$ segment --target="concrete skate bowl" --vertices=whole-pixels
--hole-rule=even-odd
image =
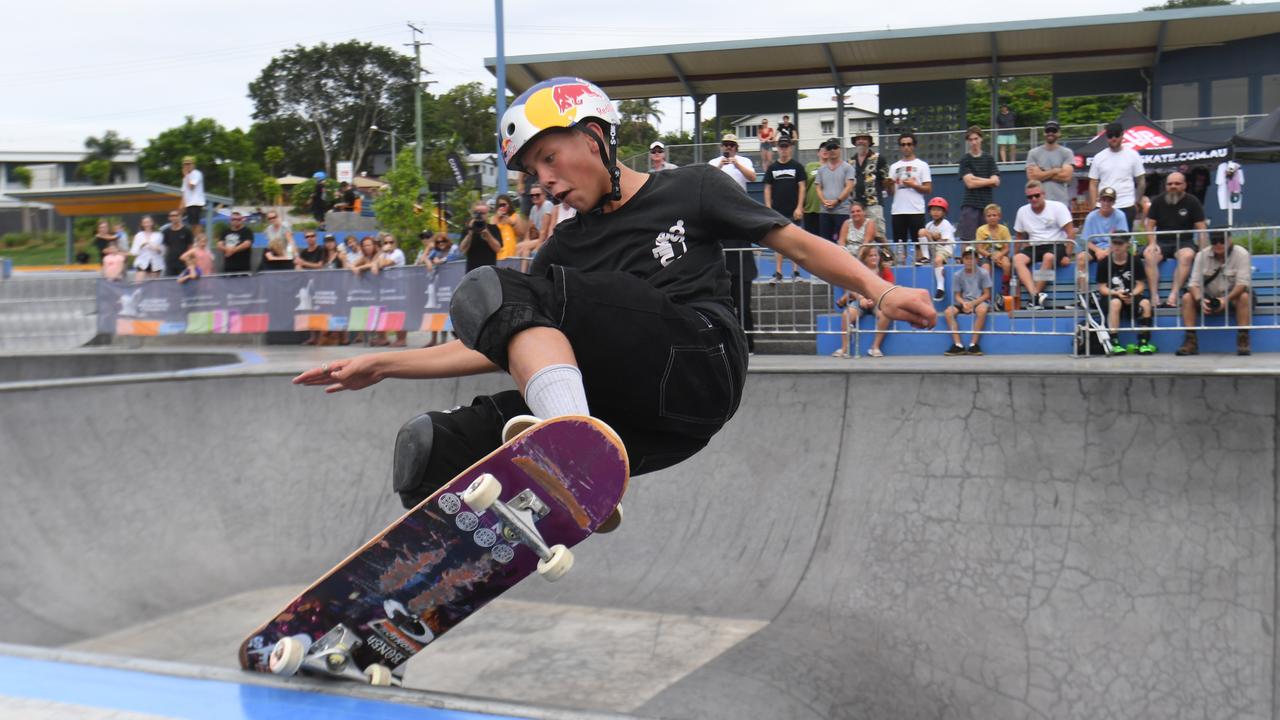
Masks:
[[[752,373],[741,412],[708,449],[679,468],[633,480],[622,529],[583,544],[571,575],[553,586],[535,578],[472,618],[411,663],[408,685],[453,693],[666,718],[1271,718],[1275,701],[1277,381],[1272,377],[949,374]],[[423,408],[448,407],[504,385],[497,378],[383,383],[367,391],[329,396],[288,386],[286,375],[227,374],[124,384],[97,381],[1,391],[0,640],[228,667],[243,635],[400,512],[388,486],[391,442],[400,423]]]
[[[145,352],[131,351],[105,352],[100,351],[76,351],[53,353],[29,353],[0,355],[0,383],[21,382],[46,380],[178,371],[235,364],[240,363],[240,356],[231,352]]]

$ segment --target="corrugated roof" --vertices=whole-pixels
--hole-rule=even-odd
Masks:
[[[52,205],[59,215],[71,217],[166,212],[176,208],[176,202],[182,195],[181,188],[155,183],[82,186],[36,190],[11,190],[6,192],[6,196],[18,200]],[[228,205],[232,198],[206,193],[206,200],[215,205]]]

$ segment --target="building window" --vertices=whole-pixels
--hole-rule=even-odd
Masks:
[[[753,138],[758,137],[759,129],[760,125],[749,125],[739,126],[737,134],[738,134],[740,138]]]
[[[1280,106],[1280,74],[1273,74],[1261,76],[1261,100],[1260,113],[1269,113],[1275,108]]]
[[[834,128],[835,124],[835,120],[824,120],[820,122],[821,127],[820,134],[826,136],[832,136],[835,132]]]
[[[1248,113],[1248,78],[1234,78],[1215,80],[1210,83],[1210,116],[1221,116],[1242,115]]]
[[[1187,83],[1168,84],[1161,86],[1161,114],[1164,119],[1191,118],[1199,116],[1199,84],[1195,82]]]

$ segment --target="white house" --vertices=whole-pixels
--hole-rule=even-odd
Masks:
[[[837,106],[835,92],[829,88],[803,91],[806,96],[799,99],[797,117],[793,119],[799,134],[799,150],[816,150],[821,143],[833,137],[840,137],[845,148],[850,145],[852,135],[862,132],[870,133],[875,139],[878,134],[878,119],[879,107],[878,86],[859,86],[846,91],[844,112],[845,126],[841,131],[836,128],[837,118]],[[759,150],[757,134],[761,119],[767,117],[774,128],[781,122],[782,113],[778,112],[736,119],[733,132],[738,135],[740,148],[743,152],[754,152]]]
[[[86,153],[82,151],[65,152],[61,151],[9,151],[0,149],[0,203],[14,205],[13,201],[2,198],[8,189],[48,189],[92,185],[89,180],[76,176],[76,168],[84,160]],[[142,182],[138,162],[138,152],[129,152],[117,156],[114,161],[124,172],[123,184],[134,184]],[[25,166],[32,172],[32,182],[30,188],[17,181],[13,171]]]

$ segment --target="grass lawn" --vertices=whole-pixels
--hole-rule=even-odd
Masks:
[[[15,267],[51,265],[61,265],[66,263],[65,240],[55,244],[53,243],[37,244],[14,248],[6,248],[0,249],[0,256],[11,258]],[[77,243],[76,252],[85,251],[89,252],[92,261],[97,262],[97,250],[82,247],[82,243]]]

